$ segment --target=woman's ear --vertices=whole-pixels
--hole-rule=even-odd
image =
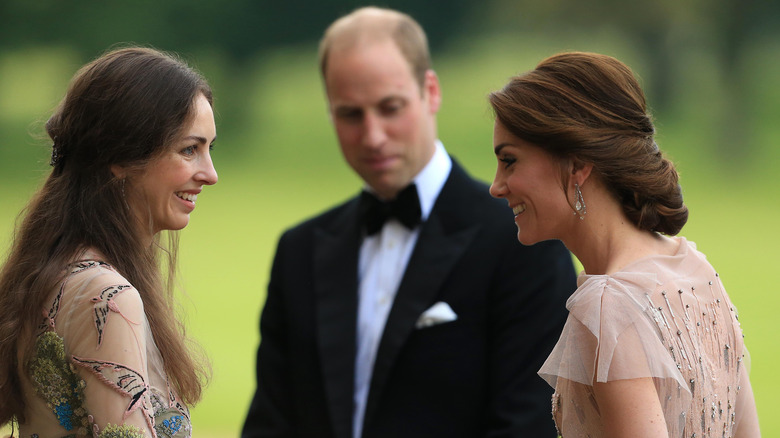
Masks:
[[[118,179],[124,179],[127,175],[127,171],[124,167],[117,165],[112,165],[111,164],[110,169],[114,177]]]
[[[584,162],[577,160],[572,160],[571,165],[572,181],[578,185],[582,186],[589,177],[591,173],[593,168],[593,164]]]

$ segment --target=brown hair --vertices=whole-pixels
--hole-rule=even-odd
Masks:
[[[173,55],[146,48],[129,48],[111,51],[81,68],[74,77],[64,98],[46,124],[46,131],[53,141],[52,172],[22,214],[9,256],[0,272],[0,307],[4,315],[0,323],[0,398],[0,425],[16,418],[22,421],[24,408],[19,381],[17,355],[21,351],[23,361],[30,356],[31,345],[19,345],[19,333],[29,335],[40,321],[44,300],[63,279],[65,267],[85,249],[94,248],[136,288],[141,296],[153,336],[162,356],[170,384],[187,404],[195,403],[200,397],[208,366],[190,352],[183,324],[170,313],[174,307],[173,290],[178,234],[170,231],[168,248],[163,248],[157,235],[152,246],[145,246],[139,237],[142,225],[130,211],[123,194],[125,184],[132,188],[133,177],[121,180],[113,175],[110,166],[117,165],[142,172],[146,165],[161,155],[195,114],[195,99],[201,94],[212,104],[212,93],[204,78]],[[167,282],[163,281],[159,264],[162,253],[167,262]]]
[[[320,42],[319,49],[319,62],[321,74],[325,78],[328,56],[333,47],[347,48],[355,46],[360,43],[380,41],[389,37],[397,46],[411,67],[413,75],[422,89],[425,82],[425,72],[431,68],[431,62],[427,38],[421,26],[409,15],[394,10],[375,7],[362,7],[338,19],[327,28]]]
[[[589,163],[618,200],[628,218],[640,229],[676,235],[688,219],[688,210],[683,201],[678,175],[673,164],[663,156],[654,139],[655,128],[646,107],[644,93],[630,69],[618,60],[608,56],[591,53],[574,52],[555,55],[544,60],[533,70],[513,78],[504,88],[488,96],[497,120],[515,136],[542,148],[564,162]],[[568,183],[568,174],[564,172],[564,189]]]

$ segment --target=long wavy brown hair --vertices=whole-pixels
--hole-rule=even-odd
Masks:
[[[140,171],[160,156],[194,116],[196,96],[203,95],[212,104],[212,92],[204,78],[174,55],[148,48],[128,47],[111,51],[81,68],[74,77],[64,98],[46,124],[46,131],[53,142],[52,170],[43,185],[20,215],[9,255],[0,272],[0,358],[0,425],[16,419],[23,422],[24,407],[18,371],[31,354],[35,327],[40,321],[45,299],[64,278],[65,268],[86,249],[92,248],[104,256],[140,293],[153,336],[165,363],[165,369],[171,385],[185,403],[192,404],[198,401],[209,372],[205,358],[187,337],[181,320],[177,316],[173,290],[179,234],[171,231],[166,246],[157,234],[151,246],[140,237],[143,225],[124,200],[123,191],[131,188],[133,179],[119,180],[110,170],[113,165]]]

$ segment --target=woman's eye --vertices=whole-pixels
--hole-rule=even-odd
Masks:
[[[182,154],[187,155],[193,155],[195,152],[196,146],[188,146],[181,151]]]
[[[514,158],[504,157],[502,158],[501,158],[498,160],[502,162],[506,165],[503,167],[507,168],[516,161]]]
[[[356,123],[362,120],[363,114],[362,110],[354,109],[341,109],[335,112],[336,118],[344,121],[348,123]]]

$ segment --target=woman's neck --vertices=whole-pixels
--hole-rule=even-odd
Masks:
[[[577,224],[564,242],[582,264],[586,273],[591,275],[612,274],[621,270],[630,263],[647,256],[659,254],[670,255],[676,252],[679,243],[674,240],[656,233],[640,229],[627,218],[620,205],[611,197],[601,197],[591,195],[591,201],[588,205],[588,213],[584,219]]]

